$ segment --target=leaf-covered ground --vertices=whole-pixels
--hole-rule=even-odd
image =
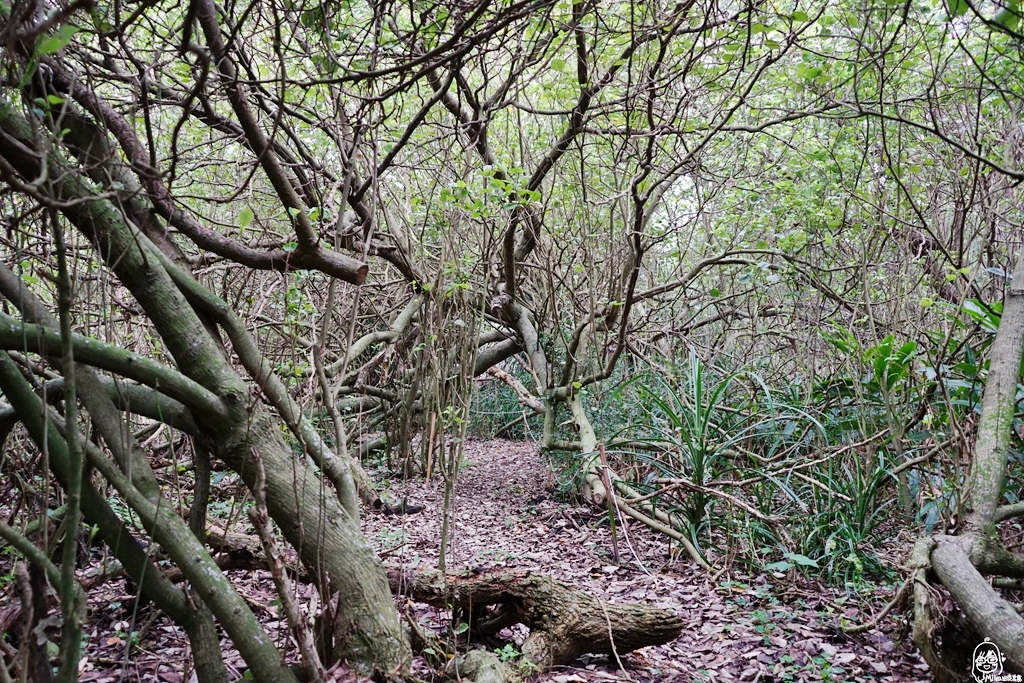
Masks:
[[[502,569],[527,567],[614,602],[638,602],[672,608],[689,624],[677,641],[620,656],[621,664],[603,657],[545,674],[540,680],[557,682],[618,680],[647,681],[929,681],[928,669],[912,645],[897,640],[902,633],[900,615],[889,617],[878,629],[850,638],[836,628],[841,618],[858,623],[876,613],[892,595],[889,589],[867,585],[862,593],[852,595],[801,576],[749,575],[737,570],[714,575],[696,568],[687,556],[669,556],[667,541],[635,523],[619,531],[620,565],[613,565],[611,532],[605,512],[557,501],[549,491],[549,474],[531,444],[502,441],[467,442],[454,503],[455,529],[448,558],[448,568]],[[369,537],[392,562],[437,566],[444,484],[436,475],[428,484],[421,479],[391,485],[390,496],[426,507],[415,515],[371,515],[363,525]],[[422,606],[419,616],[433,624],[444,619]]]
[[[540,676],[540,681],[560,683],[615,680],[636,681],[929,681],[926,667],[912,646],[900,641],[901,616],[889,616],[878,630],[850,638],[836,628],[840,618],[858,621],[875,613],[892,595],[888,588],[869,586],[853,595],[802,576],[749,575],[736,570],[713,575],[695,568],[686,556],[669,556],[666,540],[633,523],[620,531],[620,565],[613,565],[611,536],[606,514],[593,508],[557,501],[551,492],[549,475],[532,445],[504,441],[468,442],[454,503],[455,528],[448,558],[448,568],[472,568],[478,571],[527,567],[614,602],[636,602],[669,607],[681,615],[688,625],[677,641],[612,658],[586,658]],[[149,605],[136,608],[133,590],[122,578],[95,585],[89,592],[88,645],[82,667],[82,681],[104,683],[125,681],[183,683],[193,680],[186,634]],[[437,565],[444,485],[436,474],[431,481],[382,482],[390,501],[425,506],[421,512],[406,515],[368,514],[364,520],[364,531],[389,563],[432,567]],[[229,572],[238,588],[279,643],[285,643],[287,628],[276,612],[274,589],[265,570]],[[442,632],[450,617],[424,605],[404,604],[416,619]],[[245,664],[225,639],[225,654],[232,679],[244,677]],[[10,589],[0,605],[0,624],[17,616]],[[523,627],[508,634],[514,641],[501,652],[513,658],[526,632]],[[312,585],[299,583],[295,589],[305,598],[316,601]],[[99,557],[94,556],[89,572],[97,571]],[[429,675],[419,660],[416,673]]]

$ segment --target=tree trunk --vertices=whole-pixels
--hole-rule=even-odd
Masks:
[[[132,229],[111,201],[100,199],[61,155],[47,148],[47,169],[56,198],[67,202],[61,212],[96,246],[106,263],[144,309],[181,372],[218,399],[223,409],[196,413],[201,442],[241,475],[247,486],[255,486],[256,474],[250,460],[253,449],[259,452],[266,470],[268,510],[313,576],[317,577],[325,599],[336,599],[335,655],[366,667],[390,671],[403,667],[408,660],[408,647],[398,621],[382,565],[358,527],[304,456],[296,458],[280,436],[280,420],[271,416],[259,401],[252,401],[248,385],[225,358],[219,340],[212,337],[191,305],[164,269],[154,247],[142,233]],[[27,152],[36,147],[37,136],[12,102],[0,105],[0,156],[24,178],[40,178],[40,157]]]
[[[1008,551],[998,539],[996,524],[1004,518],[998,507],[1004,486],[1024,340],[1024,254],[1022,250],[1006,294],[1000,324],[991,348],[991,362],[982,401],[982,409],[967,488],[966,504],[967,514],[965,534],[957,537],[936,536],[927,547],[920,541],[918,548],[928,548],[930,568],[963,612],[974,631],[989,638],[1006,658],[1004,666],[1011,671],[1024,672],[1024,621],[1009,602],[1003,599],[982,574],[1018,577],[1024,576],[1024,558]],[[936,647],[932,613],[935,601],[928,600],[928,591],[915,590],[916,601],[914,637],[938,680],[971,680],[963,666],[963,653],[945,642]],[[916,581],[926,575],[927,566],[915,568]],[[963,648],[969,650],[978,643],[964,643]]]

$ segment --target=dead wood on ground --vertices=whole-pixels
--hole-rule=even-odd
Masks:
[[[676,638],[682,630],[682,620],[670,610],[643,605],[610,603],[568,586],[551,578],[525,570],[475,574],[471,572],[443,574],[436,570],[406,570],[394,568],[389,570],[389,580],[393,592],[436,607],[452,607],[477,618],[470,628],[482,635],[493,633],[519,622],[530,628],[530,635],[522,646],[523,655],[542,668],[567,664],[586,653],[620,655],[643,647],[664,644]]]

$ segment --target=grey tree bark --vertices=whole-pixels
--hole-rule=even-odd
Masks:
[[[218,339],[212,337],[188,300],[164,268],[156,250],[142,233],[132,228],[109,200],[97,198],[94,191],[82,182],[80,174],[19,114],[15,104],[5,101],[0,114],[0,160],[7,180],[25,186],[41,176],[48,179],[48,195],[40,198],[58,205],[65,217],[86,235],[124,286],[131,291],[152,322],[186,381],[176,382],[187,405],[193,408],[202,443],[241,475],[249,487],[255,485],[255,469],[249,466],[253,450],[260,454],[267,476],[267,508],[327,597],[337,596],[334,656],[389,671],[401,668],[408,660],[408,646],[399,626],[382,566],[358,528],[358,522],[321,483],[320,473],[303,458],[295,458],[281,437],[277,418],[249,399],[249,388],[224,356]],[[31,152],[42,139],[42,156]],[[216,613],[222,621],[231,617],[227,611]]]
[[[1024,353],[1024,253],[1022,249],[1006,290],[1001,320],[990,351],[991,360],[982,402],[982,412],[975,441],[966,497],[966,529],[958,537],[940,536],[920,541],[914,557],[919,557],[913,580],[923,585],[929,570],[949,592],[977,633],[990,638],[1007,658],[1005,665],[1012,671],[1024,672],[1024,619],[993,587],[990,576],[1024,577],[1024,558],[1008,551],[999,538],[996,524],[1012,517],[1001,513],[999,506],[1005,481],[1021,360]],[[929,663],[937,680],[969,680],[969,671],[950,661],[952,654],[935,647],[933,639],[937,625],[932,616],[934,606],[926,589],[916,590],[914,641]]]

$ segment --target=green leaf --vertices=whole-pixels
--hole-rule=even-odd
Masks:
[[[784,557],[797,565],[801,566],[817,568],[819,567],[818,563],[814,560],[804,555],[795,553],[786,553]]]
[[[75,34],[81,30],[78,27],[71,24],[65,24],[59,28],[56,34],[45,38],[38,44],[37,51],[38,55],[47,55],[54,54],[67,45]]]
[[[551,68],[556,71],[563,71],[565,67],[565,60],[558,58],[554,58],[551,63]]]
[[[47,55],[55,53],[65,46],[67,42],[62,42],[57,36],[48,36],[40,42],[38,49],[40,55]]]
[[[254,212],[250,208],[246,207],[241,210],[238,217],[238,226],[243,229],[249,226],[254,221]]]
[[[53,94],[47,95],[47,100],[49,104],[55,106],[63,104],[65,100],[59,96]]]
[[[970,6],[968,0],[949,0],[949,19],[960,17],[967,12]]]
[[[919,304],[921,307],[926,308],[933,306],[934,302],[932,298],[926,297],[920,298]]]
[[[718,288],[714,288],[709,291],[709,295],[716,298],[721,296],[721,290]]]
[[[465,622],[461,622],[453,631],[456,635],[464,633],[469,630],[469,625]]]
[[[797,72],[800,77],[806,80],[811,80],[822,74],[822,69],[818,67],[813,67],[802,64],[798,66]]]
[[[901,363],[906,364],[915,354],[917,347],[917,342],[911,341],[904,344],[893,353],[893,358]]]
[[[309,11],[302,12],[300,16],[300,21],[304,27],[316,27],[322,20],[322,12],[319,10],[307,10]]]
[[[993,18],[993,22],[1003,27],[1012,31],[1016,29],[1020,21],[1021,15],[1018,0],[1010,0],[1002,10]]]
[[[767,565],[763,568],[767,571],[774,572],[784,572],[792,569],[795,565],[785,561],[779,561]]]
[[[1002,307],[999,303],[990,304],[986,307],[981,305],[977,300],[966,300],[963,305],[963,309],[973,320],[981,325],[983,329],[993,333],[997,331],[1001,318]]]
[[[808,15],[806,12],[798,10],[793,12],[791,16],[794,22],[803,22],[808,20]]]
[[[314,207],[308,211],[309,216],[309,220],[314,221],[319,220],[320,216],[321,216],[321,212],[319,207]]]

